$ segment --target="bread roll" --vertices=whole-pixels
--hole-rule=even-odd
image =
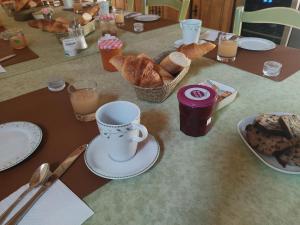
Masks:
[[[185,56],[186,55],[180,52],[173,52],[171,53],[161,61],[160,65],[167,71],[174,76],[175,76],[182,71],[183,68],[190,66],[191,60]]]
[[[194,60],[201,57],[202,56],[206,54],[215,48],[216,46],[215,44],[208,42],[202,44],[198,44],[192,43],[194,44],[185,45],[181,46],[178,50],[180,50],[178,51],[184,53],[186,57],[192,60]]]
[[[16,0],[15,3],[15,8],[16,12],[21,11],[21,9],[22,9],[28,4],[30,0]]]
[[[86,10],[85,11],[85,12],[90,14],[92,17],[96,16],[97,12],[98,14],[99,9],[100,9],[98,4],[96,5],[91,7]]]
[[[122,69],[122,65],[123,65],[125,60],[125,56],[121,55],[116,55],[118,56],[115,56],[108,61],[119,71],[123,70]]]

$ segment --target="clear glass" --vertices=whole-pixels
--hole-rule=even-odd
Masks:
[[[22,30],[17,30],[19,31],[12,32],[10,38],[9,36],[9,41],[12,48],[17,49],[22,49],[26,47],[27,47],[27,41],[24,34]]]
[[[282,64],[278,62],[274,61],[267,61],[264,63],[263,70],[263,74],[266,76],[270,76],[270,77],[274,76],[278,76],[280,73],[282,68]]]
[[[76,15],[77,14],[83,13],[83,9],[81,0],[73,0],[73,11]]]
[[[11,0],[7,1],[2,2],[2,4],[1,4],[6,14],[11,17],[12,16],[14,15],[15,7],[15,2],[14,0]]]
[[[125,25],[125,21],[124,12],[122,9],[115,9],[114,12],[115,20],[115,24],[116,22],[117,26],[121,26]]]
[[[217,60],[219,61],[228,63],[229,62],[234,62],[236,58],[238,46],[238,37],[234,35],[234,36],[226,34],[221,34],[219,38],[218,49],[217,56]]]
[[[65,83],[64,79],[60,76],[55,76],[55,75],[48,78],[47,86],[50,91],[55,92],[62,91],[65,87]]]
[[[137,32],[143,32],[144,30],[144,24],[142,23],[135,23],[133,24],[134,28],[134,31]]]
[[[75,116],[77,120],[86,122],[89,121],[95,120],[95,113],[97,109],[99,106],[99,94],[97,88],[97,84],[95,81],[91,80],[79,80],[72,83],[68,86],[68,91]]]

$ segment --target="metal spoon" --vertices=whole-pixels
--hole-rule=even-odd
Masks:
[[[41,184],[45,181],[49,174],[50,168],[49,170],[49,165],[48,163],[44,163],[37,168],[33,174],[29,182],[29,187],[18,197],[4,213],[0,215],[0,224],[2,224],[6,218],[10,213],[23,198],[31,191],[36,187]]]

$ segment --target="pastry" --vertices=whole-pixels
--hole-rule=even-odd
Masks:
[[[201,57],[209,52],[215,48],[216,46],[215,44],[208,42],[201,44],[195,44],[195,43],[187,45],[183,45],[177,50],[180,52],[184,53],[188,59],[194,60]]]
[[[279,152],[284,150],[293,146],[293,143],[285,137],[276,135],[273,135],[266,132],[262,131],[256,126],[255,126],[251,124],[246,127],[246,135],[248,142],[251,146],[252,148],[265,155],[269,155],[270,156],[274,154],[275,152]]]
[[[151,88],[163,86],[164,84],[169,82],[173,80],[173,76],[170,74],[159,65],[154,63],[154,62],[151,58],[144,54],[140,54],[137,56],[131,55],[127,56],[123,56],[119,55],[114,57],[110,59],[110,63],[119,71],[120,71],[122,76],[127,80],[134,85],[147,88]]]
[[[20,11],[28,4],[30,0],[16,0],[15,3],[15,8],[16,12]]]
[[[285,135],[285,132],[282,127],[279,121],[280,116],[268,114],[263,114],[259,116],[258,116],[255,121],[258,126],[262,129],[273,134],[280,135]]]
[[[171,53],[161,61],[160,65],[167,71],[174,76],[175,76],[182,71],[183,68],[188,67],[190,66],[191,60],[186,57],[185,54],[184,54],[180,52],[173,52]]]
[[[298,142],[300,141],[300,120],[298,116],[294,115],[284,115],[279,118],[280,123],[285,130],[288,137]]]

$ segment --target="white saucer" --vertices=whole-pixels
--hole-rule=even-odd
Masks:
[[[103,136],[99,135],[90,142],[84,156],[85,162],[87,166],[95,175],[106,178],[111,179],[125,179],[140,175],[152,167],[157,160],[160,152],[160,148],[158,143],[153,136],[149,134],[146,140],[138,144],[137,154],[131,159],[127,161],[123,162],[119,162],[112,160],[108,153],[110,147],[105,145],[103,141]]]
[[[184,40],[180,39],[174,42],[174,46],[176,49],[180,47],[182,44],[183,46],[183,41]]]

